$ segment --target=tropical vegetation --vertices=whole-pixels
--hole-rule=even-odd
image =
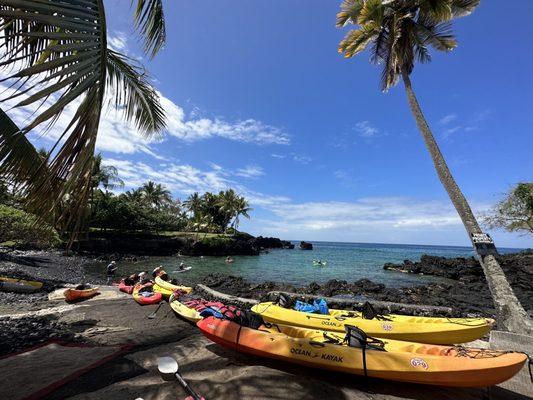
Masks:
[[[239,217],[244,216],[248,218],[251,210],[245,198],[237,195],[233,189],[221,191],[217,194],[207,192],[202,195],[193,192],[185,202],[173,198],[169,190],[162,185],[149,181],[140,187],[118,195],[106,190],[98,189],[90,205],[90,217],[87,225],[92,228],[97,228],[104,231],[111,230],[122,232],[151,232],[155,233],[187,231],[199,233],[236,233],[238,226]]]
[[[33,215],[17,208],[0,203],[0,225],[3,229],[0,229],[0,244],[7,244],[13,247],[32,248],[44,249],[54,247],[59,245],[61,241],[58,233],[53,227],[45,223],[36,225],[36,217]]]
[[[12,89],[3,92],[0,105],[12,108],[24,108],[30,116],[26,125],[19,129],[4,111],[0,110],[0,176],[12,183],[20,183],[24,188],[26,207],[39,216],[41,220],[49,221],[62,230],[74,232],[79,231],[85,218],[86,205],[93,194],[92,172],[95,162],[94,153],[100,119],[105,104],[111,104],[145,136],[161,134],[165,126],[165,118],[158,94],[151,84],[143,66],[137,61],[108,47],[105,8],[103,0],[87,0],[72,3],[58,0],[40,1],[11,0],[0,5],[0,66],[5,72],[3,81]],[[161,0],[135,0],[134,5],[134,24],[143,40],[145,51],[150,57],[155,56],[165,43],[165,22]],[[71,120],[50,151],[43,158],[28,140],[25,134],[38,128],[46,135],[62,115]]]
[[[337,28],[353,25],[358,27],[349,31],[339,45],[337,50],[347,58],[351,58],[369,48],[371,55],[371,62],[381,66],[381,90],[387,91],[402,80],[405,88],[409,105],[434,164],[438,177],[446,190],[470,237],[483,233],[465,197],[456,182],[442,154],[416,97],[410,78],[415,66],[416,62],[427,63],[431,61],[430,49],[449,52],[457,46],[457,41],[452,31],[451,21],[455,18],[463,17],[472,13],[479,4],[478,0],[345,0],[341,3],[341,10],[337,15]],[[533,329],[528,324],[529,318],[513,292],[499,264],[493,254],[480,254],[481,263],[495,303],[501,328],[517,332],[521,332]]]
[[[525,234],[533,234],[533,183],[529,182],[517,183],[508,193],[506,193],[503,197],[493,208],[489,213],[484,216],[484,222],[490,228],[502,228],[510,232],[521,232]]]

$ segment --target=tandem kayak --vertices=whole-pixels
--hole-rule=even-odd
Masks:
[[[205,336],[214,342],[230,349],[262,357],[271,358],[312,367],[389,380],[422,384],[456,387],[482,387],[495,385],[507,380],[519,372],[528,358],[524,353],[505,352],[450,346],[440,346],[390,340],[359,344],[363,347],[348,346],[343,334],[308,329],[282,325],[263,325],[256,329],[242,326],[232,321],[209,317],[199,321],[197,325]]]
[[[383,338],[433,344],[455,344],[469,342],[481,338],[490,331],[495,321],[487,318],[468,318],[422,317],[390,314],[383,318],[364,319],[361,312],[330,309],[328,315],[302,312],[280,306],[272,301],[253,305],[252,310],[262,316],[265,321],[297,326],[312,329],[319,329],[344,333],[345,325],[354,325],[365,331],[368,335]]]
[[[42,289],[43,283],[41,282],[25,280],[16,278],[4,277],[0,276],[0,291],[20,293],[33,293],[38,291]]]
[[[72,288],[67,289],[64,293],[65,298],[67,302],[73,302],[91,298],[99,293],[97,287],[92,288],[88,288],[84,289]]]
[[[141,305],[145,305],[156,304],[162,301],[162,294],[160,293],[154,292],[153,288],[153,284],[151,283],[141,284],[140,283],[135,285],[132,293],[135,301]]]
[[[189,294],[192,290],[192,288],[187,286],[175,285],[169,282],[164,280],[158,276],[155,278],[154,291],[160,293],[165,297],[169,297],[174,292],[178,290]]]

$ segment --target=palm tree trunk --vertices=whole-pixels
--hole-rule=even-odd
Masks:
[[[402,73],[402,76],[411,110],[430,154],[439,178],[461,219],[470,237],[474,234],[483,233],[467,201],[452,175],[425,118],[412,88],[410,79],[407,73]],[[496,309],[499,327],[512,332],[532,334],[533,326],[526,312],[516,297],[504,274],[502,269],[494,255],[479,256],[479,257]]]

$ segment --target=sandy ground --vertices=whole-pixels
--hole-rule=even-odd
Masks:
[[[186,394],[176,382],[162,382],[157,373],[156,363],[157,357],[168,355],[174,356],[180,364],[180,369],[192,387],[208,399],[406,399],[426,400],[487,399],[528,399],[501,388],[479,389],[447,389],[395,383],[341,374],[335,374],[243,355],[220,347],[205,339],[193,325],[176,317],[168,305],[164,304],[159,310],[155,319],[146,318],[157,308],[153,306],[140,307],[129,296],[120,294],[114,288],[103,288],[103,294],[97,298],[69,307],[60,299],[47,302],[48,310],[40,310],[41,317],[53,317],[57,323],[75,333],[74,340],[103,345],[128,344],[133,346],[129,352],[83,375],[49,395],[46,399],[99,399],[132,400],[138,398],[149,400],[182,399]],[[11,312],[10,319],[27,318],[27,312]]]

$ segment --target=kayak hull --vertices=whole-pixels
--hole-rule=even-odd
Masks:
[[[83,290],[76,289],[72,289],[68,288],[64,293],[65,298],[67,302],[72,302],[79,301],[91,298],[98,294],[98,288],[83,289]]]
[[[361,313],[330,309],[330,314],[326,315],[302,312],[291,309],[284,308],[272,302],[265,302],[252,307],[252,311],[261,315],[266,321],[271,322],[296,326],[312,329],[318,329],[339,332],[345,332],[345,325],[357,326],[371,336],[397,340],[404,340],[422,343],[437,344],[453,344],[470,342],[482,337],[490,331],[494,323],[493,319],[479,318],[456,318],[420,317],[400,315],[387,315],[387,320],[371,319],[363,319]]]
[[[151,296],[146,297],[140,294],[144,290],[149,288],[154,284],[150,283],[145,284],[139,284],[135,285],[134,289],[132,294],[134,299],[138,304],[143,305],[148,305],[157,304],[162,301],[162,297],[161,293],[153,292]]]
[[[170,294],[177,290],[178,290],[182,291],[186,293],[190,293],[192,290],[192,288],[187,286],[175,285],[169,282],[165,281],[158,276],[158,277],[155,278],[155,284],[160,287],[160,288],[170,292]]]
[[[38,291],[42,289],[43,284],[42,282],[32,281],[14,278],[4,277],[0,276],[0,291],[19,293],[33,293]]]
[[[186,305],[182,303],[177,300],[175,300],[171,297],[169,301],[170,306],[175,313],[184,318],[192,322],[198,322],[201,318],[200,313],[196,310],[192,308],[187,307]]]
[[[481,357],[483,350],[471,349],[469,357],[459,355],[455,347],[429,345],[397,341],[386,341],[385,351],[366,349],[366,367],[368,377],[421,384],[456,387],[483,387],[498,384],[514,376],[522,367],[527,359],[527,355],[520,353],[494,353]],[[240,326],[233,322],[210,317],[199,321],[197,325],[207,338],[225,347],[245,353],[318,368],[358,375],[365,375],[361,349],[338,344],[326,343],[322,340],[324,331],[312,330],[279,325],[281,332],[276,331],[276,327],[269,328],[263,327],[258,330]]]

